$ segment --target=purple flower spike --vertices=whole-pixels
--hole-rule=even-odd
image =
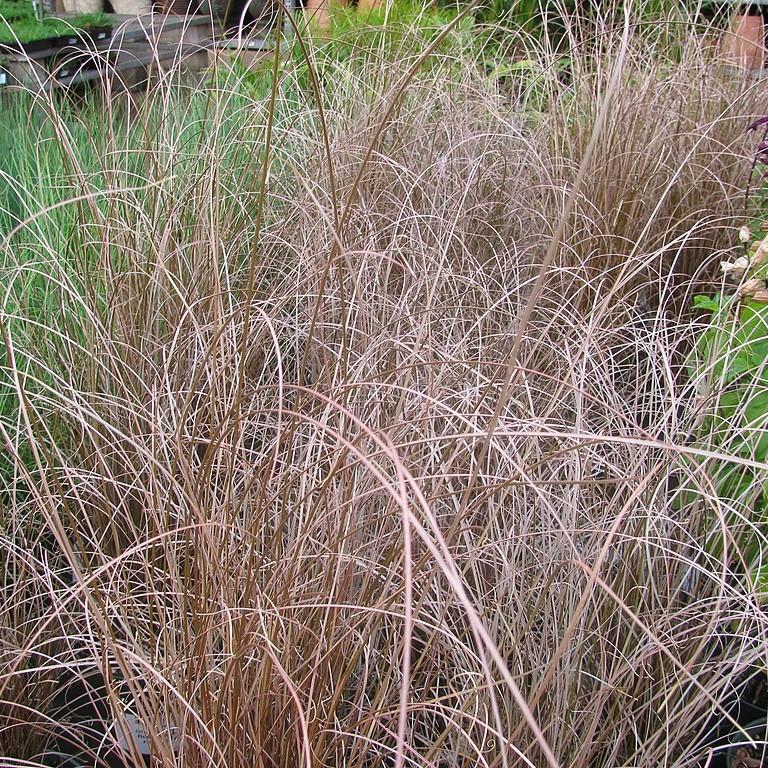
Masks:
[[[768,116],[765,116],[753,122],[746,130],[751,131],[755,130],[760,127],[768,125]]]

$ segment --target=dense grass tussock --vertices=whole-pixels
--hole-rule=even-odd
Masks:
[[[706,737],[738,676],[765,662],[765,618],[730,523],[746,514],[715,497],[708,472],[718,452],[695,440],[707,404],[682,365],[698,327],[688,310],[691,291],[729,246],[746,169],[744,127],[765,95],[764,87],[718,72],[693,40],[673,67],[642,38],[617,32],[598,36],[603,49],[575,62],[564,83],[544,49],[534,51],[541,77],[522,70],[500,85],[475,63],[447,52],[420,71],[412,59],[371,57],[368,80],[346,61],[326,71],[320,106],[307,68],[283,69],[276,89],[226,75],[191,92],[164,82],[131,109],[117,109],[94,131],[97,112],[38,103],[23,120],[4,202],[2,436],[8,456],[1,525],[4,577],[0,598],[0,753],[33,764],[55,724],[45,714],[61,673],[127,680],[129,709],[147,724],[158,765],[208,766],[694,766],[705,754]],[[119,699],[111,697],[115,717],[126,717]]]

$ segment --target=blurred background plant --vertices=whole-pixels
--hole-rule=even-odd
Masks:
[[[768,592],[767,554],[763,545],[765,527],[768,522],[768,475],[765,469],[768,457],[768,260],[768,227],[766,223],[765,128],[768,118],[760,118],[748,127],[761,132],[749,171],[745,197],[745,212],[750,219],[739,230],[740,245],[732,258],[721,262],[721,290],[713,296],[697,295],[693,307],[708,314],[708,321],[699,334],[688,361],[689,372],[696,387],[701,413],[695,440],[697,446],[715,454],[701,459],[700,466],[710,477],[717,496],[731,507],[728,527],[741,545],[736,551],[740,569],[753,577],[761,591]],[[723,539],[719,531],[713,530],[711,538],[716,551],[722,556]]]

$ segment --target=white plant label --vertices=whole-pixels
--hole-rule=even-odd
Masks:
[[[124,725],[116,724],[117,736],[118,743],[123,750],[128,751],[131,738],[135,742],[140,754],[147,757],[151,756],[150,739],[146,729],[140,720],[133,714],[125,711],[123,719]],[[172,749],[177,750],[179,741],[178,736],[178,732],[175,728],[170,730],[170,740]]]
[[[149,737],[146,730],[143,725],[136,716],[130,713],[125,713],[123,720],[124,726],[128,731],[129,735],[138,747],[139,751],[142,756],[151,756],[150,746]],[[123,731],[123,727],[118,726],[118,743],[123,750],[129,750],[129,745],[130,739]]]

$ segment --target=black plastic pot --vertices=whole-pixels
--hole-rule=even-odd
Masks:
[[[112,35],[112,27],[96,27],[74,31],[70,34],[57,37],[51,40],[52,46],[56,48],[69,47],[69,46],[80,47],[85,43],[98,43],[110,39]]]
[[[726,752],[726,768],[768,768],[768,719],[764,716],[760,719],[752,722],[744,727],[744,733],[735,733],[731,738],[731,745]]]
[[[46,38],[44,39],[31,41],[23,43],[16,42],[0,43],[0,53],[8,53],[18,55],[33,54],[53,47],[53,41],[57,38]]]
[[[79,63],[71,62],[67,64],[63,64],[57,67],[53,70],[53,74],[56,79],[60,81],[70,78],[78,74],[93,70],[97,68],[95,62],[91,61],[90,66],[86,66],[85,63]]]
[[[110,39],[113,31],[111,27],[97,27],[86,30],[86,32],[94,42],[101,42]]]
[[[765,723],[768,712],[768,678],[764,669],[754,668],[752,672],[743,675],[735,682],[732,693],[723,703],[723,708],[727,716],[720,713],[714,716],[707,727],[707,735],[702,745],[707,751],[713,750],[712,760],[707,764],[709,768],[735,768],[737,764],[730,765],[729,761],[733,755],[732,746],[745,740],[741,732],[734,729],[734,721],[743,729],[756,728],[759,723]],[[738,768],[752,768],[747,764]],[[706,764],[704,759],[701,764]]]
[[[116,55],[115,51],[106,50],[98,53],[86,50],[81,47],[70,46],[58,49],[50,61],[50,69],[56,79],[61,80],[77,74],[103,69],[108,62],[113,62]]]
[[[112,768],[144,768],[150,764],[150,753],[146,738],[136,720],[127,718],[143,759],[143,765],[131,761],[127,745],[116,729],[110,706],[107,686],[101,673],[94,672],[84,676],[72,676],[62,684],[47,711],[48,716],[55,725],[53,735],[47,740],[43,753],[35,758],[47,768],[92,768],[96,765]]]

